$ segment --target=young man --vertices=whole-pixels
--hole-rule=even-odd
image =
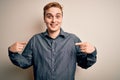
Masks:
[[[61,25],[63,17],[63,12],[62,8],[60,4],[56,2],[50,2],[52,3],[48,3],[44,8],[44,20],[46,24],[47,28],[48,29],[44,32],[39,34],[34,35],[27,44],[23,42],[17,42],[10,46],[9,49],[9,56],[11,60],[13,63],[14,64],[24,69],[29,67],[33,65],[34,72],[34,76],[35,80],[74,80],[75,73],[76,67],[76,63],[81,67],[86,69],[91,66],[96,62],[96,50],[94,46],[87,42],[81,42],[80,39],[73,34],[72,34],[65,32],[61,29]],[[22,51],[22,55],[18,53]],[[23,50],[24,46],[26,46],[24,50]]]

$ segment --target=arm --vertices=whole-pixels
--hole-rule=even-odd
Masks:
[[[76,43],[77,49],[77,60],[78,66],[79,66],[86,69],[91,66],[96,62],[97,56],[96,58],[97,51],[95,47],[89,43],[87,42],[79,42],[81,43]]]
[[[32,46],[31,46],[31,41],[26,45],[26,43],[23,43],[23,42],[17,42],[10,46],[8,49],[9,57],[13,64],[17,65],[18,66],[22,68],[24,68],[24,69],[30,67],[32,65]],[[19,52],[22,52],[22,54],[19,54]],[[25,47],[25,45],[27,46]],[[24,47],[25,47],[25,50]],[[24,49],[24,52],[23,49]],[[23,52],[22,51],[23,51]]]

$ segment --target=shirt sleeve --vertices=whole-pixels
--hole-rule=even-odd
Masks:
[[[95,63],[96,63],[96,58],[97,60],[96,55],[97,51],[95,50],[93,53],[89,54],[84,53],[80,52],[77,52],[77,60],[78,66],[82,67],[82,68],[86,69],[90,67]]]
[[[97,58],[96,54],[97,56],[97,50],[95,48],[95,51],[90,54],[88,54],[81,52],[80,47],[78,46],[76,46],[76,55],[78,67],[79,66],[85,69],[86,69],[90,67],[95,63],[96,63]],[[78,38],[77,37],[76,42],[80,42],[82,41]]]
[[[8,47],[8,51],[9,57],[13,64],[15,64],[15,65],[20,67],[24,69],[25,69],[31,66],[32,64],[32,53],[33,55],[32,50],[32,42],[31,41],[33,40],[30,40],[26,46],[23,52],[21,53],[23,54],[15,53],[11,52]]]

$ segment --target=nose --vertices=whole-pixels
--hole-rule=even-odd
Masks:
[[[57,20],[56,19],[54,16],[52,19],[52,23],[53,23]]]

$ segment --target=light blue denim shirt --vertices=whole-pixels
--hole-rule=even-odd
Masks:
[[[74,80],[76,67],[76,63],[81,67],[86,69],[91,66],[96,62],[96,53],[97,55],[96,49],[92,54],[88,54],[82,53],[79,47],[80,46],[75,46],[76,41],[77,42],[81,42],[81,40],[73,34],[72,34],[65,32],[61,29],[60,34],[54,39],[50,38],[47,31],[39,34],[34,35],[29,41],[24,50],[22,54],[17,54],[19,53],[13,54],[13,52],[9,51],[9,56],[11,60],[13,63],[14,64],[24,69],[29,67],[33,65],[34,72],[34,76],[35,80]]]

